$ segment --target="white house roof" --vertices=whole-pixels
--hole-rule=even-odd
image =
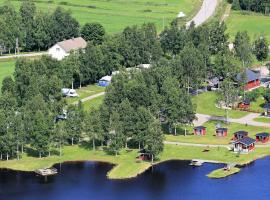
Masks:
[[[74,38],[67,40],[56,43],[67,53],[68,53],[73,50],[83,49],[86,48],[87,44],[87,42],[81,37],[77,37],[79,38]]]
[[[137,66],[138,68],[145,69],[149,69],[151,66],[151,64],[141,64]]]

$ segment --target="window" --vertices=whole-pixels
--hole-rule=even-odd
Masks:
[[[60,48],[56,48],[56,51],[60,51]]]

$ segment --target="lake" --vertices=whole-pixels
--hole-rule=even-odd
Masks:
[[[55,165],[61,171],[57,176],[49,177],[46,182],[44,177],[37,177],[34,173],[18,172],[6,170],[0,170],[0,200],[97,200],[159,200],[171,200],[175,199],[184,200],[203,200],[201,199],[214,200],[242,199],[263,200],[268,199],[270,195],[270,157],[257,161],[246,167],[238,174],[222,179],[210,179],[205,176],[213,170],[223,166],[215,164],[205,164],[201,167],[190,167],[188,161],[169,161],[158,165],[142,174],[137,178],[125,180],[108,180],[106,174],[113,166],[108,164],[95,162],[75,162]]]

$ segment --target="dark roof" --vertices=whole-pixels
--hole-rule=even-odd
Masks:
[[[266,103],[263,108],[266,109],[270,109],[270,103]]]
[[[250,100],[248,99],[243,100],[241,103],[243,103],[249,105],[250,104]]]
[[[256,142],[256,140],[249,137],[244,137],[246,138],[243,138],[235,142],[236,143],[240,143],[246,145],[250,145]]]
[[[260,75],[257,73],[256,73],[253,71],[247,68],[245,70],[245,75],[247,79],[246,81],[245,79],[246,83],[247,83],[251,81],[252,81],[256,80],[260,78]],[[240,72],[237,76],[237,81],[241,82],[243,78],[242,72],[241,74]]]
[[[198,127],[194,127],[194,129],[201,130],[207,128],[203,126],[196,126]]]
[[[244,131],[238,131],[233,134],[235,135],[248,135],[248,132]]]
[[[227,131],[229,129],[225,128],[217,128],[216,131]]]
[[[269,137],[270,134],[265,132],[260,133],[256,134],[256,136],[267,137]]]

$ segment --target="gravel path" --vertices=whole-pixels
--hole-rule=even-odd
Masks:
[[[229,119],[229,122],[234,123],[245,124],[253,126],[263,127],[270,128],[270,123],[258,122],[254,121],[254,119],[259,117],[261,115],[258,113],[251,113],[246,116],[238,119]],[[203,114],[196,114],[197,120],[194,121],[194,125],[197,126],[203,125],[206,122],[212,120],[223,121],[227,120],[223,117],[220,117],[207,115]]]
[[[8,59],[12,58],[27,57],[31,57],[40,56],[48,54],[48,52],[42,52],[38,53],[34,53],[22,54],[14,55],[4,56],[0,56],[0,59]]]
[[[81,99],[81,103],[82,102],[88,101],[103,95],[106,93],[104,92],[100,92],[102,93],[98,93],[94,95],[89,96],[85,98]],[[80,101],[77,101],[71,104],[76,105],[79,103],[79,102]]]
[[[196,15],[191,21],[187,22],[186,26],[189,26],[192,21],[194,21],[196,27],[199,26],[208,20],[215,12],[215,10],[218,4],[218,0],[204,0],[200,10],[199,11]]]

